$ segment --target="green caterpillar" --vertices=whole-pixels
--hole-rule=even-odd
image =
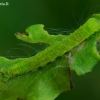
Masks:
[[[67,36],[66,36],[60,41],[55,42],[55,43],[48,47],[44,50],[36,54],[35,56],[31,57],[19,62],[19,63],[13,65],[7,69],[2,69],[1,71],[4,75],[6,77],[12,77],[26,73],[30,71],[33,71],[39,67],[42,67],[48,63],[53,61],[57,58],[56,57],[64,55],[65,53],[69,51],[74,47],[78,45],[87,38],[91,35],[98,31],[99,31],[100,27],[100,24],[98,19],[94,17],[95,18],[91,17],[93,18],[88,19],[86,23],[79,27],[79,29],[78,29],[74,32]]]

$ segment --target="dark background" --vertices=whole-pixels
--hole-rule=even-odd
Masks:
[[[28,44],[26,44],[23,42],[15,38],[14,33],[19,32],[24,32],[27,27],[33,24],[44,24],[47,29],[49,28],[56,29],[60,28],[67,29],[71,31],[77,28],[82,24],[94,13],[99,13],[100,11],[100,0],[0,0],[0,2],[9,2],[9,6],[0,6],[0,56],[4,56],[10,58],[12,58],[12,56],[26,56],[26,57],[34,54],[35,50],[33,50],[33,47]],[[89,73],[79,77],[74,73],[72,73],[73,78],[73,82],[75,85],[74,89],[71,89],[73,90],[61,94],[56,100],[100,100],[100,67],[99,69],[100,63],[98,63],[91,73]],[[34,45],[34,46],[38,52],[39,48],[40,50],[40,46],[38,46]]]

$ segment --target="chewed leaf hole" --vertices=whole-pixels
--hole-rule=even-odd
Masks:
[[[96,48],[100,56],[100,39],[96,41]]]
[[[28,32],[24,32],[23,35],[29,36],[29,33]]]
[[[24,35],[29,36],[29,33],[25,32],[22,34],[18,32],[16,32],[15,35],[22,35],[20,36]]]

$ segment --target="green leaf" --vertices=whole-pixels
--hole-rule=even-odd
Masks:
[[[55,35],[57,36],[53,35],[49,35],[47,31],[43,29],[44,25],[40,24],[36,24],[38,25],[33,25],[27,28],[25,33],[21,34],[19,32],[14,35],[17,37],[17,38],[30,43],[38,43],[38,42],[42,43],[46,43],[50,45],[57,41],[63,40],[61,39],[64,38],[64,35]]]
[[[44,68],[40,68],[37,70],[33,72],[30,72],[26,74],[20,76],[14,77],[5,82],[3,80],[3,76],[4,75],[0,74],[0,100],[54,100],[59,94],[63,92],[71,89],[70,85],[70,76],[68,71],[69,71],[66,60],[67,61],[65,56],[61,57],[63,58],[57,58],[57,60],[51,63],[47,64]]]
[[[82,75],[88,72],[91,72],[93,68],[97,63],[100,59],[99,51],[96,49],[98,48],[97,44],[100,40],[100,31],[98,32],[93,35],[87,40],[77,47],[75,51],[74,48],[70,53],[69,58],[68,56],[71,70],[75,70],[78,75]]]

